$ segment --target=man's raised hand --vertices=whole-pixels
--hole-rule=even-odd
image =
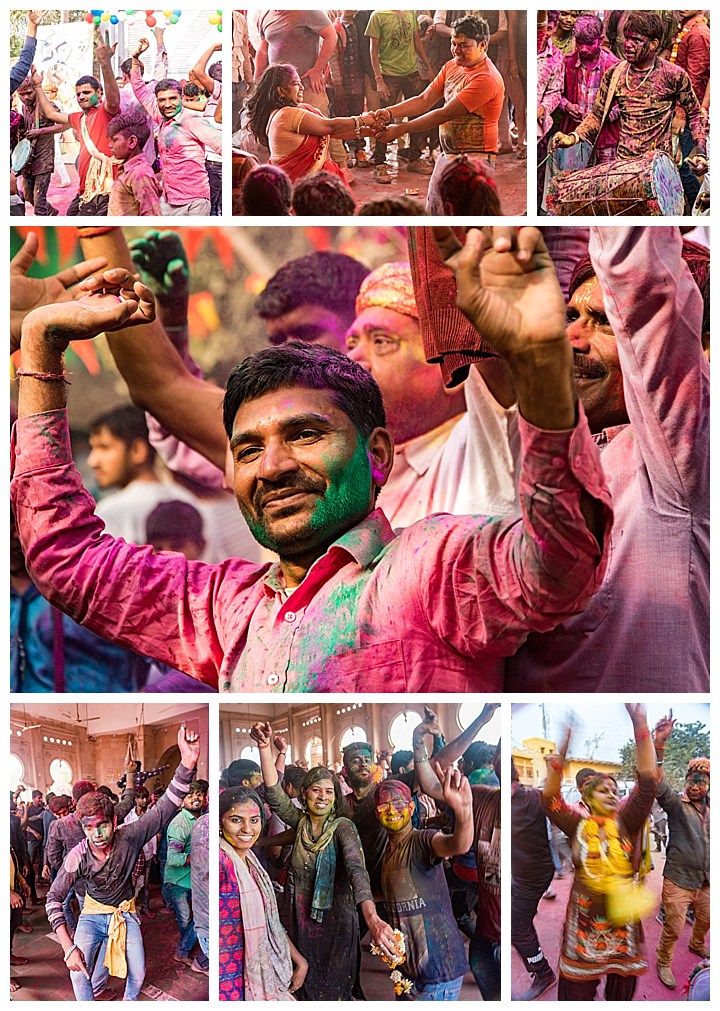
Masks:
[[[200,741],[199,736],[196,732],[188,730],[183,724],[179,729],[177,739],[178,746],[181,757],[181,763],[186,769],[191,770],[195,769],[199,760],[200,752]]]
[[[439,781],[442,787],[443,797],[447,805],[455,812],[468,811],[472,809],[472,793],[468,779],[461,774],[459,770],[451,768],[443,769],[439,762],[435,762],[434,768]]]
[[[449,227],[434,227],[433,232],[444,261],[454,273],[457,285],[457,307],[502,357],[510,358],[554,344],[569,346],[565,333],[565,303],[552,260],[539,229],[532,227],[497,226],[483,230],[469,229],[464,247]]]
[[[98,63],[109,63],[114,55],[117,48],[117,43],[109,45],[109,34],[106,34],[104,41],[101,33],[98,28],[95,38],[95,55]]]
[[[140,57],[150,46],[149,40],[145,37],[141,37],[138,41],[132,55],[136,59]]]
[[[182,300],[186,303],[189,295],[189,271],[187,258],[182,241],[177,233],[169,230],[150,230],[144,235],[129,242],[130,253],[133,261],[141,273],[141,279],[152,289],[159,302]]]
[[[269,747],[274,735],[271,724],[267,721],[263,723],[258,722],[253,725],[250,731],[250,736],[260,748]]]

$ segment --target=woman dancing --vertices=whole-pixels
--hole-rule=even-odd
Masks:
[[[323,767],[312,768],[304,778],[300,793],[303,809],[294,806],[279,784],[270,749],[273,733],[270,723],[256,723],[250,733],[260,748],[261,766],[269,805],[296,833],[291,859],[290,890],[290,934],[308,961],[308,972],[300,996],[304,1000],[351,1000],[358,967],[360,934],[356,906],[360,907],[373,940],[389,956],[395,952],[395,936],[391,927],[377,915],[357,828],[344,814],[343,797],[339,781],[333,772]]]
[[[650,914],[656,903],[636,877],[632,864],[633,839],[642,829],[653,805],[657,771],[655,751],[647,723],[645,705],[625,704],[633,724],[636,747],[637,783],[627,798],[620,801],[616,779],[600,772],[583,783],[583,799],[586,806],[569,807],[561,797],[562,769],[571,734],[569,729],[558,756],[548,761],[548,774],[543,793],[543,804],[550,820],[570,837],[575,876],[567,908],[559,965],[558,1001],[593,1000],[600,980],[605,977],[605,1000],[629,1001],[633,998],[638,977],[647,971],[641,918]]]
[[[224,791],[220,798],[220,923],[219,927],[220,983],[220,1000],[294,1000],[293,992],[303,985],[308,963],[289,940],[280,922],[273,884],[252,850],[264,826],[264,807],[257,793],[250,788],[239,786]]]
[[[247,102],[248,126],[259,143],[270,150],[270,161],[285,171],[293,183],[302,177],[324,170],[340,176],[349,186],[351,179],[329,156],[330,138],[351,139],[371,136],[370,126],[374,121],[373,113],[328,119],[312,106],[303,103],[303,86],[297,70],[290,64],[271,64],[263,73],[252,96]]]

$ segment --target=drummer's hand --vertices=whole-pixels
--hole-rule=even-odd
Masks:
[[[570,134],[556,133],[552,139],[550,145],[550,150],[553,151],[559,148],[568,148],[573,146],[578,142],[574,134]]]
[[[685,163],[693,174],[697,176],[701,176],[707,173],[708,169],[708,160],[706,156],[694,150],[685,160]]]

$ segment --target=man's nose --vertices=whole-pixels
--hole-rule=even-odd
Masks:
[[[574,351],[584,354],[588,354],[591,349],[587,327],[581,318],[574,320],[567,326],[566,331],[567,336],[571,343]]]
[[[284,475],[298,470],[298,464],[284,440],[272,440],[267,443],[259,460],[257,476],[259,480],[275,481]]]

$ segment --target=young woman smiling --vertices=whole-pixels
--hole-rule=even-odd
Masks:
[[[307,962],[290,941],[280,921],[272,882],[252,850],[264,826],[264,808],[258,793],[247,787],[239,786],[224,791],[220,798],[221,837],[220,842],[220,922],[219,939],[221,1000],[294,1000],[292,993],[302,985],[307,969]]]
[[[391,928],[377,914],[356,826],[344,814],[343,796],[337,775],[324,767],[310,769],[301,786],[302,811],[294,806],[280,786],[270,748],[274,733],[269,723],[256,723],[250,733],[260,748],[261,765],[269,805],[284,822],[297,830],[291,860],[290,889],[291,935],[308,960],[308,970],[302,993],[304,1000],[351,1000],[358,967],[359,924],[355,906],[360,907],[374,942],[389,954],[395,950],[395,938]]]

